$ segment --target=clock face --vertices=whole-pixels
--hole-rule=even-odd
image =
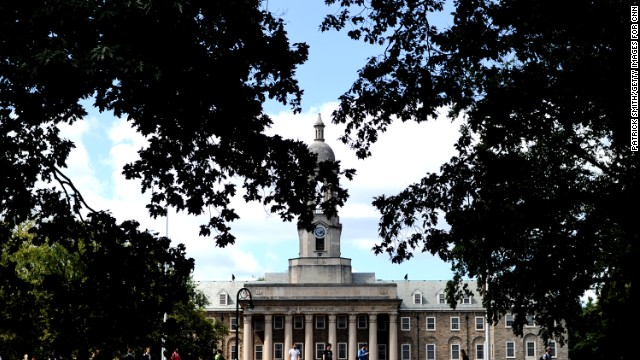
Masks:
[[[326,234],[326,228],[323,226],[320,225],[316,226],[313,233],[316,238],[324,238]]]

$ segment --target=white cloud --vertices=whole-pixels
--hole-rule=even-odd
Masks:
[[[281,221],[279,217],[270,213],[259,203],[244,203],[239,197],[232,202],[242,219],[230,224],[237,243],[220,249],[211,238],[203,238],[198,235],[199,225],[207,222],[207,216],[191,216],[181,213],[170,212],[168,219],[151,219],[146,208],[149,194],[140,195],[140,181],[126,180],[122,174],[122,166],[138,158],[137,151],[147,144],[145,138],[131,128],[127,121],[103,113],[99,118],[90,117],[64,129],[64,133],[77,144],[70,157],[68,171],[73,177],[82,193],[94,208],[110,210],[118,220],[134,219],[140,222],[143,229],[149,229],[162,235],[168,234],[175,244],[184,243],[187,248],[187,254],[196,260],[195,280],[230,279],[233,273],[238,280],[262,276],[266,272],[283,272],[287,270],[289,259],[298,256],[298,236],[295,224]],[[342,256],[354,259],[354,268],[366,272],[378,272],[377,278],[401,278],[400,272],[420,265],[416,262],[393,266],[385,255],[376,257],[370,250],[377,239],[377,224],[379,215],[371,205],[371,198],[376,195],[395,193],[424,176],[426,171],[437,171],[439,166],[453,155],[452,145],[457,138],[458,124],[451,124],[445,118],[421,124],[409,123],[394,123],[372,148],[373,156],[359,161],[348,147],[337,140],[345,127],[331,124],[330,115],[337,103],[328,103],[302,114],[280,113],[273,116],[274,124],[268,133],[312,143],[314,136],[313,126],[320,112],[325,123],[325,138],[345,167],[355,167],[358,173],[353,181],[343,183],[353,196],[339,213],[343,225]],[[107,133],[107,148],[97,149],[88,137],[91,132]]]

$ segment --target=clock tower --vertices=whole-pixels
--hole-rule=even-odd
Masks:
[[[352,283],[351,264],[351,259],[341,257],[340,246],[342,225],[337,214],[329,217],[323,213],[321,209],[316,209],[313,221],[314,228],[311,232],[304,229],[298,229],[299,245],[299,258],[289,259],[289,283]],[[315,126],[315,138],[313,143],[309,146],[309,150],[317,155],[317,161],[335,161],[335,156],[332,149],[324,140],[324,126],[319,113]],[[325,196],[332,196],[328,192]]]

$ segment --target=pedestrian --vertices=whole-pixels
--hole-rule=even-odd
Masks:
[[[323,352],[322,356],[322,360],[333,360],[332,346],[329,342],[329,344],[327,344],[326,348]]]
[[[461,350],[462,356],[462,360],[469,360],[469,356],[467,355],[465,350],[463,350],[465,349]]]
[[[135,360],[135,355],[134,357],[133,351],[131,347],[127,347],[127,352],[124,358],[124,360]]]
[[[540,359],[543,360],[552,360],[551,349],[552,351],[551,347],[547,347],[546,350],[546,352],[542,355]]]
[[[294,343],[289,351],[290,360],[300,360],[301,356],[300,352],[296,347]]]
[[[152,360],[152,358],[151,347],[146,347],[145,352],[142,356],[142,360]]]
[[[365,344],[363,344],[357,355],[358,359],[359,360],[367,360],[369,359],[369,355],[368,346]]]
[[[171,356],[171,360],[181,360],[181,358],[178,351],[178,350],[177,346],[174,350],[174,351]]]
[[[225,358],[224,357],[221,349],[217,349],[216,352],[216,356],[215,354],[214,360],[225,360]]]

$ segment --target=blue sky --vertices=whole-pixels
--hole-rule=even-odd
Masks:
[[[309,61],[296,72],[304,93],[302,114],[293,115],[288,108],[270,102],[265,108],[274,120],[273,133],[311,143],[314,135],[313,124],[320,113],[326,125],[325,138],[345,167],[355,168],[358,174],[352,182],[343,182],[352,196],[339,212],[342,225],[342,257],[351,258],[354,272],[375,272],[378,279],[399,280],[408,274],[410,280],[448,279],[451,275],[450,265],[428,254],[416,254],[415,258],[400,265],[391,263],[386,255],[375,256],[370,249],[377,243],[378,215],[370,204],[374,196],[395,193],[421,178],[425,173],[435,171],[454,154],[453,144],[457,138],[458,123],[453,124],[445,118],[420,124],[410,123],[393,125],[372,148],[373,157],[361,161],[344,145],[337,140],[344,128],[331,124],[330,113],[336,106],[338,96],[347,90],[357,75],[357,71],[369,56],[375,55],[379,49],[349,40],[345,34],[319,32],[318,28],[324,14],[333,11],[320,1],[268,0],[269,10],[285,17],[291,42],[304,41],[310,45]],[[298,257],[298,241],[295,223],[283,223],[277,216],[271,215],[259,204],[234,202],[242,219],[230,225],[237,238],[236,244],[222,249],[214,246],[212,239],[198,237],[198,226],[207,219],[170,212],[168,219],[150,220],[145,208],[149,196],[140,194],[138,182],[125,180],[121,174],[122,165],[137,158],[137,150],[144,146],[146,140],[130,128],[125,120],[116,118],[111,114],[92,111],[83,121],[63,127],[63,134],[76,142],[77,147],[71,154],[68,171],[92,208],[109,209],[118,220],[135,219],[145,228],[167,235],[176,243],[185,243],[188,255],[196,260],[195,280],[228,280],[234,273],[237,281],[254,279],[268,272],[286,272],[289,258]]]

